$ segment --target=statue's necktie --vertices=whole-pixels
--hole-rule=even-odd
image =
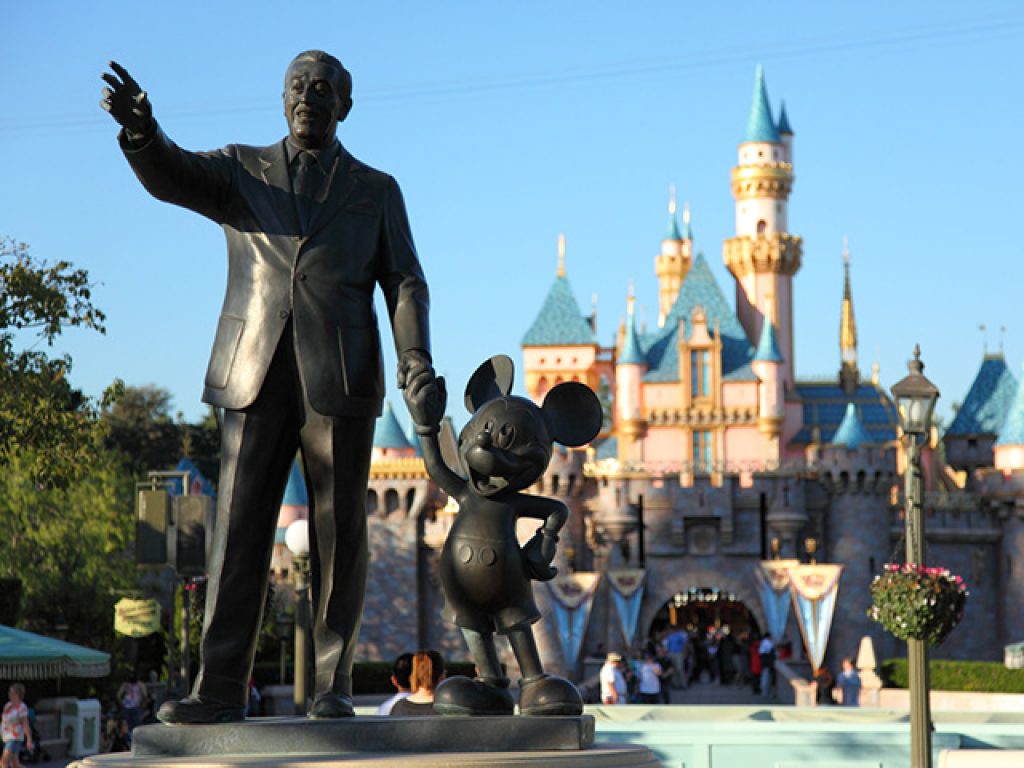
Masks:
[[[300,152],[294,168],[294,189],[296,197],[296,204],[304,233],[308,234],[313,211],[320,191],[322,179],[322,173],[315,156],[308,152]]]

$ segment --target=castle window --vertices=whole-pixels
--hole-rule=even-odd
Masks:
[[[378,496],[376,491],[370,488],[367,493],[367,513],[371,515],[377,512],[378,505]]]
[[[406,513],[411,512],[415,501],[416,493],[415,489],[410,489],[406,494]]]
[[[713,461],[713,447],[711,433],[710,431],[694,431],[692,434],[692,460],[695,471],[700,472],[709,472]]]
[[[386,515],[389,515],[398,510],[399,506],[399,497],[397,491],[393,489],[386,490],[385,500]]]
[[[756,230],[758,235],[764,235],[766,231],[766,221],[762,219],[757,222]]]
[[[707,350],[693,350],[691,353],[691,397],[708,397],[710,389],[711,373],[710,356]]]

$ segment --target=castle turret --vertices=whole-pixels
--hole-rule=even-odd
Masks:
[[[844,236],[843,258],[844,266],[844,287],[841,311],[840,334],[840,351],[841,363],[839,376],[841,388],[848,396],[856,393],[859,383],[859,372],[857,360],[857,333],[852,296],[850,276],[850,260],[847,240]]]
[[[669,220],[666,234],[662,242],[661,251],[655,258],[655,270],[659,285],[659,301],[658,328],[663,327],[665,320],[673,305],[692,262],[692,234],[690,226],[688,205],[684,210],[684,230],[680,232],[676,212],[675,186],[670,189],[669,212]]]
[[[402,429],[393,410],[390,401],[386,401],[382,413],[377,422],[374,433],[372,452],[372,460],[407,458],[416,458],[416,446],[411,443]]]
[[[946,460],[954,470],[966,472],[968,488],[973,483],[973,471],[994,466],[994,447],[1013,407],[1018,389],[1018,384],[1002,353],[986,353],[969,390],[943,438]]]
[[[616,416],[616,431],[618,435],[618,459],[623,462],[640,462],[642,458],[642,448],[640,441],[645,433],[647,425],[644,417],[642,379],[648,366],[637,334],[634,313],[635,301],[631,285],[627,303],[627,318],[623,342],[616,360],[615,374],[616,384],[615,402]]]
[[[1018,384],[1015,398],[1005,422],[999,432],[999,436],[995,443],[994,450],[994,459],[996,469],[1006,472],[1015,472],[1024,471],[1024,384]]]
[[[793,305],[792,277],[801,266],[802,240],[788,232],[788,199],[794,179],[792,164],[786,159],[792,155],[792,133],[787,119],[783,128],[788,132],[783,136],[773,119],[762,68],[757,66],[753,101],[745,135],[739,146],[739,164],[732,170],[732,190],[736,203],[736,236],[724,242],[723,260],[737,280],[736,313],[750,340],[760,338],[762,321],[766,317],[775,325],[780,349],[784,362],[784,380],[791,385],[794,380]]]
[[[592,315],[588,317],[582,313],[569,283],[565,260],[566,251],[564,234],[558,237],[558,266],[555,279],[538,314],[522,339],[525,375],[525,387],[529,396],[539,403],[553,386],[564,381],[580,381],[599,393],[610,386],[613,373],[608,355],[598,356],[602,351],[596,341]]]

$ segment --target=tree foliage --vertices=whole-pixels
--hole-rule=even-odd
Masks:
[[[28,246],[9,238],[0,238],[0,467],[10,462],[14,451],[19,451],[34,478],[47,485],[64,483],[80,474],[96,454],[100,435],[95,404],[71,386],[68,378],[71,368],[70,356],[49,356],[46,351],[65,327],[85,327],[104,333],[104,314],[91,303],[92,289],[87,273],[62,260],[52,264],[32,258]],[[112,387],[104,397],[112,397],[117,389]],[[18,341],[29,345],[19,350]]]
[[[10,454],[0,478],[0,548],[5,554],[0,560],[0,576],[20,578],[24,588],[21,616],[26,627],[46,632],[62,620],[69,626],[69,639],[93,646],[112,636],[113,609],[117,590],[134,587],[136,578],[133,547],[134,527],[132,479],[114,453],[99,452],[85,473],[61,485],[41,486],[34,476],[35,456],[16,450]]]

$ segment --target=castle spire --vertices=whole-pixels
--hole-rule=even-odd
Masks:
[[[669,218],[665,240],[677,241],[683,239],[680,233],[676,214],[677,210],[675,185],[671,183],[668,208]]]
[[[689,204],[688,202],[684,203],[683,216],[683,226],[682,239],[692,241],[693,237],[691,223],[691,216]]]
[[[565,234],[560,232],[558,240],[558,258],[557,277],[566,277],[565,260]]]
[[[633,284],[630,280],[627,301],[627,312],[628,316],[626,321],[625,334],[621,351],[617,363],[621,365],[628,364],[636,365],[645,363],[641,345],[637,335],[635,317],[635,298]]]
[[[762,64],[757,64],[753,100],[744,138],[744,142],[755,142],[780,143],[780,137],[773,118],[767,92]]]
[[[840,381],[845,391],[856,387],[859,374],[857,363],[857,335],[850,277],[850,257],[848,245],[848,239],[845,235],[843,241],[844,286],[841,310],[840,341],[841,364]]]

